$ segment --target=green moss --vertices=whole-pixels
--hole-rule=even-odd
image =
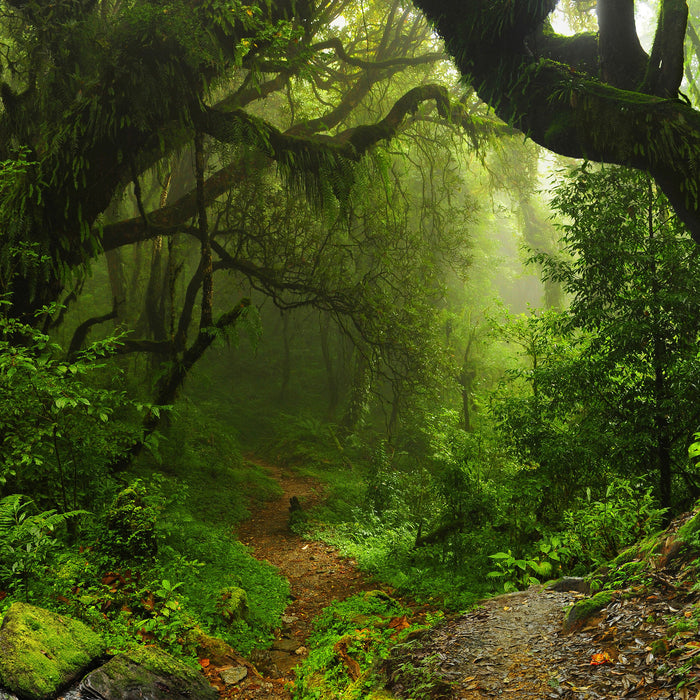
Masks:
[[[248,601],[246,591],[240,587],[232,586],[222,590],[219,595],[219,609],[221,614],[225,621],[229,624],[246,620],[248,616]]]
[[[85,672],[106,651],[102,638],[81,622],[23,603],[14,603],[6,613],[0,633],[0,684],[21,696],[40,698],[48,698]]]
[[[624,564],[631,562],[637,558],[639,554],[639,549],[636,545],[625,549],[612,560],[611,564],[613,568],[618,567]]]
[[[572,631],[583,623],[587,619],[591,617],[611,603],[614,599],[616,595],[616,591],[604,590],[589,598],[578,602],[571,606],[566,615],[564,623],[564,633]]]
[[[677,539],[684,542],[688,542],[697,541],[700,530],[700,510],[695,515],[678,530],[676,538]]]
[[[151,647],[139,646],[129,651],[126,655],[130,660],[142,666],[149,671],[155,674],[177,676],[185,679],[191,682],[195,682],[201,680],[201,676],[197,670],[163,651],[155,647]]]
[[[138,689],[140,696],[152,698],[152,700],[183,700],[187,698],[196,698],[200,700],[214,700],[217,696],[216,692],[196,669],[154,647],[139,647],[115,657],[85,678],[83,682],[88,691],[97,697],[131,697],[133,690]]]

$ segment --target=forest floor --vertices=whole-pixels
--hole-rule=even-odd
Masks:
[[[276,640],[269,651],[254,653],[251,659],[259,675],[248,665],[249,674],[242,682],[227,686],[220,683],[216,668],[211,668],[208,675],[220,688],[220,697],[256,700],[289,700],[291,696],[290,687],[294,679],[294,669],[308,655],[305,643],[312,629],[313,621],[321,611],[335,600],[342,600],[357,593],[378,588],[357,569],[354,561],[341,557],[336,549],[324,543],[304,539],[290,529],[290,498],[296,497],[305,512],[324,499],[323,487],[318,480],[265,464],[266,469],[282,488],[282,495],[277,499],[267,502],[252,512],[251,518],[238,526],[236,534],[240,541],[250,547],[254,556],[275,566],[290,583],[291,601],[282,617],[283,627],[276,631]]]
[[[583,595],[572,592],[557,592],[531,586],[528,590],[490,599],[471,612],[430,631],[420,641],[414,654],[402,654],[401,665],[409,661],[414,668],[430,668],[431,674],[445,682],[441,693],[432,696],[457,700],[483,700],[497,697],[518,700],[543,700],[547,698],[571,700],[631,699],[700,700],[698,671],[691,666],[699,649],[696,633],[674,644],[680,653],[669,664],[651,651],[656,641],[664,638],[667,628],[664,618],[678,612],[684,604],[666,591],[629,597],[620,591],[610,605],[588,620],[582,628],[570,634],[561,632],[565,609]],[[409,687],[416,681],[412,673],[404,679],[396,673],[394,693],[411,698]]]
[[[458,700],[483,700],[487,698],[593,700],[621,698],[671,700],[700,700],[700,643],[697,622],[681,634],[669,635],[670,620],[694,620],[700,595],[692,589],[697,577],[697,569],[679,569],[683,564],[676,559],[664,568],[655,564],[653,581],[613,593],[611,603],[566,635],[562,630],[566,608],[586,595],[572,591],[555,591],[537,587],[487,600],[469,613],[451,618],[423,634],[410,649],[402,648],[400,658],[385,665],[397,697],[415,698],[413,687],[431,688],[419,697]],[[214,666],[205,669],[211,681],[220,688],[220,697],[256,700],[290,700],[295,668],[307,655],[306,642],[316,616],[333,601],[378,587],[359,572],[352,560],[341,557],[336,549],[323,543],[303,539],[289,529],[289,500],[296,495],[305,511],[324,499],[323,489],[317,480],[265,465],[282,488],[282,496],[259,507],[236,533],[258,559],[271,563],[290,581],[292,600],[286,610],[272,648],[244,662],[249,673],[240,683],[223,684],[223,672]]]

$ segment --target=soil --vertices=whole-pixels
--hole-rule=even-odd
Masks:
[[[566,635],[562,630],[565,613],[571,604],[587,596],[574,590],[553,590],[537,587],[487,600],[469,613],[448,619],[398,651],[395,660],[389,659],[386,666],[395,696],[415,699],[417,684],[429,688],[421,698],[459,700],[482,700],[491,698],[588,700],[617,699],[700,700],[700,641],[696,626],[668,641],[668,619],[692,619],[700,594],[694,590],[698,570],[688,568],[688,580],[683,580],[681,565],[676,559],[667,568],[654,565],[653,580],[635,590],[616,591],[610,604]],[[290,499],[296,496],[305,511],[325,497],[318,481],[270,466],[266,466],[282,488],[284,495],[254,511],[252,518],[238,527],[237,536],[261,559],[275,565],[290,582],[292,597],[271,650],[239,662],[246,665],[247,676],[239,683],[223,684],[221,668],[206,668],[210,680],[220,688],[220,697],[268,700],[290,700],[295,666],[307,656],[306,643],[314,618],[334,600],[378,587],[359,572],[354,563],[324,543],[304,540],[289,529]]]
[[[457,700],[481,700],[498,696],[529,700],[552,698],[591,700],[629,698],[635,699],[696,700],[700,697],[700,677],[691,664],[688,673],[679,673],[684,661],[692,660],[700,650],[696,633],[674,644],[681,653],[671,658],[662,658],[655,641],[663,639],[667,632],[666,617],[683,612],[683,606],[692,602],[646,590],[642,596],[619,592],[613,602],[571,634],[561,632],[565,609],[584,595],[573,592],[559,592],[533,587],[525,591],[489,599],[476,609],[426,633],[412,657],[414,667],[429,667],[435,676],[448,682],[449,688],[432,696]],[[414,679],[395,674],[394,692],[405,697]],[[407,661],[403,652],[402,663]]]
[[[241,542],[249,546],[254,556],[275,566],[290,583],[291,600],[282,618],[283,626],[275,632],[276,640],[269,651],[254,653],[250,660],[255,666],[247,665],[248,674],[242,682],[226,686],[220,680],[220,675],[215,668],[208,673],[210,680],[220,688],[220,697],[256,700],[290,700],[295,668],[307,656],[306,641],[311,631],[314,618],[334,600],[342,600],[357,593],[378,588],[356,568],[354,560],[342,557],[336,549],[324,543],[306,540],[290,529],[290,499],[296,496],[303,511],[307,511],[324,499],[323,489],[318,481],[266,463],[265,467],[284,491],[280,497],[253,510],[251,518],[237,528],[236,535]]]

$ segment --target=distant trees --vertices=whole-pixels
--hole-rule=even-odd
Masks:
[[[602,480],[610,474],[656,475],[657,491],[663,508],[685,497],[700,493],[699,475],[689,467],[686,442],[700,420],[700,410],[695,399],[700,373],[697,320],[700,315],[700,280],[698,249],[649,176],[614,167],[598,170],[587,165],[580,168],[558,188],[552,204],[565,219],[562,228],[566,257],[537,256],[548,276],[561,283],[571,299],[570,309],[562,315],[530,319],[528,338],[539,338],[540,356],[528,349],[532,364],[521,376],[530,385],[531,393],[521,398],[505,398],[501,406],[502,418],[524,455],[540,465],[543,475],[557,483],[575,485],[597,473]]]

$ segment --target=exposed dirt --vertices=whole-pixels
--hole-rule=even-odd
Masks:
[[[241,542],[249,546],[257,559],[271,563],[289,580],[292,599],[283,616],[283,627],[276,631],[276,640],[270,651],[254,654],[252,660],[259,675],[248,665],[248,676],[242,682],[228,685],[222,683],[215,667],[208,674],[220,689],[220,698],[240,698],[260,700],[287,700],[291,698],[289,685],[294,679],[294,669],[307,655],[305,644],[310,632],[314,618],[334,600],[342,600],[359,592],[376,588],[357,569],[353,560],[341,557],[336,549],[324,543],[305,540],[290,530],[290,499],[296,496],[303,510],[307,510],[325,497],[318,481],[271,465],[263,465],[283,489],[281,498],[266,503],[252,513],[251,519],[241,524],[236,533]]]
[[[423,668],[423,677],[432,675],[434,691],[430,697],[457,700],[480,700],[497,697],[530,699],[561,698],[568,700],[632,699],[700,700],[700,636],[698,632],[698,552],[677,537],[679,526],[689,518],[678,519],[659,538],[630,551],[625,564],[634,572],[623,589],[614,590],[610,583],[621,580],[621,570],[612,567],[600,572],[601,583],[610,591],[602,607],[588,604],[591,613],[572,626],[570,634],[563,631],[564,614],[571,604],[588,596],[576,592],[547,590],[540,587],[487,600],[476,609],[425,633],[412,650],[402,650],[400,660],[387,664],[396,694],[409,698],[417,676],[410,668]]]
[[[488,698],[589,700],[616,699],[700,700],[700,640],[697,621],[679,633],[669,634],[669,620],[695,620],[700,594],[694,587],[698,579],[697,556],[679,557],[682,542],[673,543],[679,522],[663,535],[657,556],[638,555],[646,573],[633,587],[614,592],[611,602],[594,616],[584,620],[571,634],[561,631],[567,607],[586,596],[573,590],[547,590],[540,587],[487,600],[467,614],[452,618],[401,649],[385,665],[397,697],[460,700],[483,700]],[[210,680],[220,688],[220,697],[262,700],[290,700],[295,667],[307,655],[306,643],[314,618],[334,600],[377,587],[358,573],[353,561],[340,557],[335,549],[324,544],[304,540],[289,529],[290,499],[295,496],[306,510],[325,497],[317,481],[270,466],[266,467],[283,488],[283,495],[254,512],[251,520],[238,527],[238,538],[251,547],[256,557],[274,564],[290,582],[293,599],[287,609],[272,649],[247,660],[238,658],[232,662],[244,665],[247,675],[241,682],[222,682],[226,671],[213,664],[206,670]],[[426,694],[415,695],[419,684]]]
[[[414,665],[432,669],[436,676],[447,681],[452,687],[433,696],[458,700],[481,700],[486,698],[507,697],[528,700],[551,698],[590,700],[626,698],[643,699],[694,700],[700,697],[697,670],[680,676],[675,673],[684,662],[696,656],[697,634],[679,645],[681,653],[671,661],[659,658],[651,651],[654,641],[662,638],[667,630],[663,616],[683,611],[675,606],[681,602],[648,593],[639,597],[625,597],[621,592],[614,602],[586,623],[583,629],[567,635],[561,631],[565,608],[583,595],[572,592],[556,592],[533,587],[529,590],[488,600],[478,608],[429,632],[421,641],[420,648],[410,656]],[[415,679],[397,673],[394,691],[411,698],[409,686]],[[676,687],[683,680],[683,688]]]

